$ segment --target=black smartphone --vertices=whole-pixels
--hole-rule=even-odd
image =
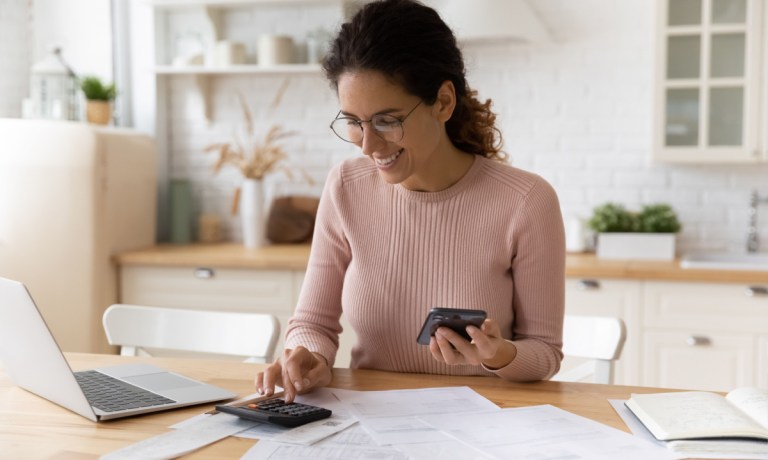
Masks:
[[[438,327],[449,327],[470,342],[471,338],[467,333],[465,328],[469,325],[473,325],[479,328],[487,317],[487,313],[482,310],[445,308],[435,307],[430,310],[417,338],[418,343],[424,345],[429,345],[430,338],[435,332]]]

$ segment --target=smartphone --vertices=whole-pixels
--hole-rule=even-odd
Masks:
[[[470,342],[471,338],[467,333],[465,328],[469,325],[473,325],[479,328],[487,317],[487,313],[482,310],[445,308],[435,307],[430,310],[417,338],[418,343],[424,345],[429,345],[430,337],[433,336],[438,327],[449,327]]]

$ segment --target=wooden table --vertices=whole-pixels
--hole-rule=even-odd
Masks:
[[[145,415],[121,420],[95,423],[21,389],[15,386],[0,367],[0,458],[17,459],[92,459],[130,444],[167,431],[169,426],[210,409],[212,404]],[[632,392],[643,393],[663,391],[655,388],[559,382],[512,383],[493,377],[458,377],[392,373],[379,371],[335,369],[331,387],[361,390],[403,389],[448,386],[468,386],[501,407],[514,407],[549,404],[622,430],[629,431],[608,403],[608,399],[627,399]],[[222,387],[243,395],[254,393],[253,376],[265,365],[223,361],[171,358],[143,358],[106,355],[66,353],[67,357],[74,371],[96,367],[133,362],[148,362]],[[188,458],[214,459],[239,458],[254,444],[253,440],[230,437],[191,454]]]

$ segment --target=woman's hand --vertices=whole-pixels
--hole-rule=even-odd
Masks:
[[[293,402],[296,395],[309,392],[316,388],[325,386],[330,383],[332,375],[327,361],[322,355],[312,352],[301,346],[294,349],[285,349],[280,358],[266,368],[263,372],[259,372],[255,380],[255,385],[258,392],[263,395],[270,396],[274,393],[275,386],[281,386],[285,390],[284,399],[287,403]]]
[[[507,366],[516,356],[517,350],[513,344],[501,337],[500,327],[493,319],[486,319],[480,328],[470,325],[466,330],[472,339],[471,343],[448,327],[441,327],[436,330],[435,335],[430,340],[430,351],[436,360],[450,365],[463,364],[484,365],[492,369],[497,369]]]

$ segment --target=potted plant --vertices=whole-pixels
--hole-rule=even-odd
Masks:
[[[597,258],[611,259],[673,260],[675,255],[675,238],[681,227],[674,210],[668,204],[653,204],[643,206],[640,212],[632,212],[627,210],[620,204],[609,202],[594,208],[593,214],[588,223],[589,227],[597,233]]]
[[[88,76],[80,79],[80,86],[87,100],[86,111],[86,118],[89,123],[103,125],[110,124],[112,112],[111,102],[116,98],[116,89],[114,83],[108,84],[103,83],[98,77],[92,76]]]

